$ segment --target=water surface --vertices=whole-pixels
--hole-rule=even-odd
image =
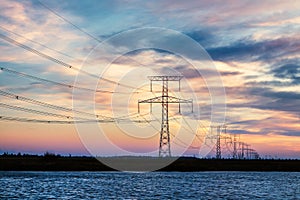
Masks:
[[[163,172],[141,173],[109,172],[0,172],[0,199],[68,199],[72,198],[79,199],[159,199],[262,199],[287,199],[300,200],[300,173],[296,172],[213,172],[191,172],[187,173],[179,172]]]

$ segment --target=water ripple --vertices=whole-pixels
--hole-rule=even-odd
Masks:
[[[202,172],[192,173],[170,172],[135,173],[115,172],[0,172],[0,199],[102,199],[202,199],[287,199],[300,200],[300,173],[268,172]]]

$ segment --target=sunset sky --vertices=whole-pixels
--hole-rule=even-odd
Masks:
[[[247,143],[263,157],[300,158],[300,2],[291,0],[241,1],[81,1],[47,1],[43,0],[21,1],[2,0],[0,7],[0,94],[0,117],[10,117],[11,121],[0,120],[0,153],[5,152],[43,153],[47,151],[63,154],[86,155],[90,153],[100,155],[119,155],[119,151],[111,147],[111,143],[130,153],[143,153],[151,155],[158,148],[160,124],[160,105],[153,106],[155,115],[149,115],[149,105],[141,105],[141,117],[137,112],[137,103],[139,99],[147,99],[159,95],[161,86],[157,84],[153,86],[153,94],[149,90],[148,75],[183,75],[182,89],[179,93],[177,83],[170,83],[171,95],[186,99],[193,98],[196,113],[192,115],[189,105],[182,105],[182,115],[177,114],[177,105],[171,106],[171,138],[174,142],[172,149],[173,154],[197,155],[198,148],[181,149],[189,143],[194,148],[204,144],[190,133],[198,134],[203,138],[209,131],[212,101],[219,106],[226,101],[226,113],[214,112],[220,119],[224,116],[224,121],[217,121],[227,125],[227,133],[237,135],[239,141]],[[94,113],[102,120],[120,118],[132,119],[131,124],[122,123],[74,124],[39,123],[33,122],[17,122],[21,119],[64,121],[95,119]],[[45,116],[31,110],[36,110],[54,114],[71,116],[73,113],[62,109],[62,108],[73,108],[86,113],[74,113],[75,117]],[[232,147],[228,139],[222,139],[224,156],[230,154]],[[151,124],[139,124],[133,121],[147,119]],[[29,99],[47,103],[48,107],[31,101]],[[49,104],[59,106],[61,109],[48,108]],[[179,50],[172,52],[160,46]],[[199,55],[194,53],[201,44]],[[60,83],[54,84],[37,78]],[[105,136],[98,135],[100,128]],[[84,90],[77,87],[88,88],[92,91]],[[192,41],[190,46],[184,41]],[[144,45],[151,48],[140,49]],[[214,156],[214,148],[209,155]],[[75,88],[67,87],[75,84]],[[102,90],[95,93],[95,89]],[[18,98],[14,95],[27,98]]]

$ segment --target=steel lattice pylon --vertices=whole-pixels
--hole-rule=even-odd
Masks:
[[[216,139],[216,146],[215,144],[216,150],[215,150],[216,152],[216,159],[220,159],[222,158],[221,141],[223,139],[231,139],[227,136],[226,135],[226,125],[219,125],[215,126],[210,126],[211,134],[211,136],[206,138],[215,139]],[[216,134],[213,134],[213,130],[216,129]],[[222,135],[225,134],[225,136]]]
[[[221,135],[220,137],[221,131],[221,127],[219,126],[217,126],[217,135],[216,150],[216,159],[221,159]]]
[[[179,113],[180,111],[180,104],[183,103],[191,103],[193,106],[192,100],[181,99],[176,97],[170,96],[169,95],[168,81],[178,81],[179,85],[179,92],[180,90],[180,80],[184,77],[182,76],[150,76],[149,75],[151,92],[152,92],[152,82],[155,81],[161,81],[162,83],[162,96],[152,98],[144,100],[139,100],[138,103],[138,110],[140,110],[139,108],[139,104],[142,103],[150,103],[152,109],[152,103],[160,103],[162,106],[161,129],[160,133],[159,152],[159,157],[170,157],[171,155],[170,140],[169,117],[169,104],[171,103],[175,103],[179,104]]]

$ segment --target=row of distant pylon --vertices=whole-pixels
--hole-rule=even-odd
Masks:
[[[227,134],[226,127],[228,126],[224,125],[219,125],[217,126],[210,126],[211,134],[208,138],[212,139],[216,139],[215,150],[216,151],[215,158],[217,159],[221,159],[222,155],[221,140],[224,140],[227,148],[229,143],[232,147],[231,153],[230,157],[234,159],[258,159],[259,155],[255,149],[251,148],[251,145],[241,141],[238,134]],[[213,134],[214,131],[216,131],[216,134]]]

